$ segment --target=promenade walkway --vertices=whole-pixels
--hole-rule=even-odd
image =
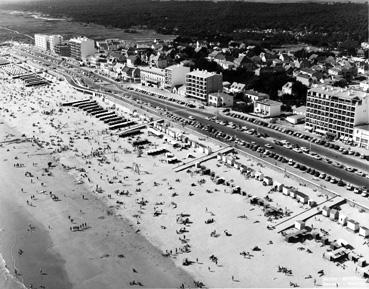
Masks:
[[[285,231],[286,230],[294,226],[295,222],[296,221],[301,220],[299,221],[304,221],[309,219],[314,216],[320,214],[324,206],[331,208],[337,206],[338,206],[346,202],[346,199],[343,198],[339,196],[334,196],[322,202],[317,206],[304,211],[297,214],[285,220],[274,226],[278,231],[279,232]]]
[[[178,166],[174,168],[175,173],[176,172],[179,172],[183,170],[187,169],[193,166],[197,163],[201,163],[217,157],[217,156],[219,153],[224,154],[231,152],[234,148],[229,146],[228,147],[222,148],[208,155],[197,158],[190,161],[184,164]]]

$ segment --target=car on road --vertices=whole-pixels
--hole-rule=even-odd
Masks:
[[[273,146],[269,144],[265,144],[265,148],[266,147],[270,149],[273,149]]]
[[[349,172],[354,172],[355,170],[355,168],[349,167],[349,166],[344,169]]]
[[[195,118],[194,117],[190,115],[190,116],[187,117],[191,120],[194,120]]]

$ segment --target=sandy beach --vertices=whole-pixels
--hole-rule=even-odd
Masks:
[[[3,96],[0,100],[0,153],[2,160],[0,167],[0,197],[6,207],[4,218],[14,220],[0,225],[5,230],[0,232],[1,251],[11,272],[16,268],[20,270],[19,280],[48,288],[122,288],[142,286],[149,288],[198,287],[205,285],[209,287],[312,287],[317,286],[366,287],[365,281],[355,272],[355,265],[340,266],[321,257],[327,249],[311,239],[301,243],[287,243],[281,234],[270,228],[291,216],[309,209],[308,205],[274,191],[257,180],[214,158],[201,164],[225,180],[225,184],[219,184],[209,175],[204,175],[199,168],[192,167],[176,173],[174,167],[207,155],[202,149],[183,145],[166,133],[160,138],[145,128],[139,136],[123,138],[101,121],[77,108],[60,106],[66,102],[89,98],[68,86],[66,82],[53,80],[51,86],[25,87],[20,80],[8,79],[4,77],[1,81]],[[328,196],[244,155],[234,153],[233,157],[255,171],[270,176],[275,181],[296,187],[318,203],[326,201]],[[96,97],[98,104],[138,124],[146,124],[147,120],[135,112]],[[268,217],[262,207],[250,203],[251,196],[258,196],[283,212],[278,218]],[[198,143],[206,145],[209,151],[219,150],[222,146],[167,123],[171,128]],[[312,225],[324,228],[326,221],[319,216],[311,219]],[[347,239],[354,240],[357,244],[364,242],[357,235],[348,235]],[[149,152],[159,148],[167,153],[151,156]],[[176,165],[167,161],[173,157],[179,160]],[[144,142],[139,148],[133,144],[136,140]],[[233,193],[237,186],[245,194]],[[11,218],[17,211],[21,212],[15,219]],[[361,253],[367,257],[367,246]]]

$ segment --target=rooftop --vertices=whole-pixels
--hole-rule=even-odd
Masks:
[[[355,126],[355,130],[356,129],[364,130],[369,132],[369,124],[365,124],[363,125]]]
[[[141,67],[140,68],[141,72],[149,72],[159,74],[163,74],[163,75],[165,74],[165,70],[163,69],[158,68],[154,67],[145,66]]]
[[[262,100],[256,101],[256,103],[259,103],[265,105],[271,106],[275,106],[280,105],[281,107],[282,103],[280,102],[268,99],[264,99]]]
[[[204,78],[212,77],[213,76],[218,74],[214,72],[209,72],[205,70],[195,70],[193,71],[188,73],[187,75],[188,75]]]
[[[322,85],[318,85],[311,88],[310,91],[327,95],[332,96],[334,96],[339,98],[351,100],[355,98],[363,99],[369,96],[369,93],[354,89],[343,88],[330,86]]]

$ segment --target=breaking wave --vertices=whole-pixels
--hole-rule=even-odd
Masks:
[[[6,265],[6,263],[2,255],[0,253],[0,288],[3,289],[28,289],[25,285],[16,278],[9,270]]]

